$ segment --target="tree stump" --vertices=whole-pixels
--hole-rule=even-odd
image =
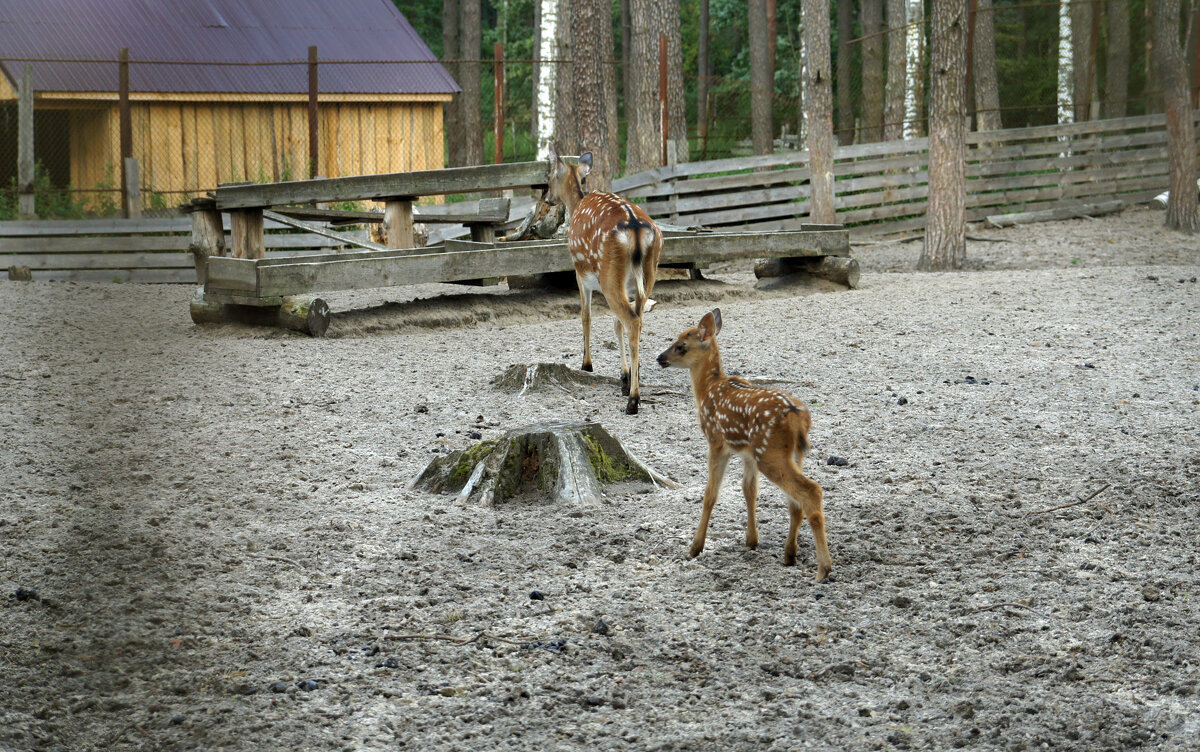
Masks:
[[[32,281],[32,275],[30,267],[26,266],[10,266],[8,269],[8,279],[11,281]]]
[[[548,499],[573,505],[592,505],[601,503],[604,485],[641,481],[668,488],[679,488],[678,484],[651,469],[630,454],[622,445],[598,423],[544,423],[514,430],[497,439],[480,442],[469,448],[433,460],[415,481],[412,487],[443,494],[456,494],[459,502],[473,501],[488,506],[519,498]]]
[[[303,332],[315,337],[322,337],[327,330],[331,316],[329,306],[323,299],[310,296],[293,296],[283,297],[281,306],[250,306],[211,302],[205,299],[203,287],[196,291],[189,307],[190,316],[195,324],[239,323],[264,326],[277,326]]]
[[[567,392],[573,392],[577,386],[619,386],[620,382],[617,378],[600,375],[571,368],[563,363],[537,363],[530,365],[512,364],[500,375],[493,379],[492,384],[499,390],[519,394],[556,389]]]

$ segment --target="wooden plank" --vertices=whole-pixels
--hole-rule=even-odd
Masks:
[[[1120,211],[1128,205],[1123,201],[1115,200],[1106,202],[1090,204],[1081,204],[1075,207],[1064,207],[1053,209],[1029,212],[1021,212],[988,216],[986,220],[988,225],[992,227],[1006,227],[1037,222],[1050,221],[1106,214]]]
[[[55,270],[33,271],[32,276],[35,281],[66,281],[96,283],[172,284],[194,284],[196,280],[195,268],[182,268],[180,269],[143,269],[121,270]]]
[[[218,208],[225,210],[247,207],[260,207],[323,201],[348,201],[377,200],[400,196],[421,196],[454,193],[467,193],[544,185],[546,181],[546,164],[541,161],[509,164],[453,168],[415,172],[295,181],[283,183],[219,187],[216,192]]]
[[[207,262],[206,283],[206,288],[211,287],[257,294],[258,271],[255,260],[229,257],[210,257]]]
[[[33,191],[35,182],[34,107],[34,91],[32,81],[32,63],[26,62],[23,67],[23,73],[18,85],[18,139],[17,160],[18,216],[23,219],[35,217],[36,196]]]
[[[375,253],[319,256],[301,260],[275,259],[257,262],[259,296],[270,297],[310,292],[464,280],[490,276],[519,275],[571,270],[572,265],[564,243],[534,246],[508,246],[504,244],[485,250],[450,251],[432,254]],[[663,263],[691,262],[705,264],[727,259],[848,254],[848,236],[845,230],[820,231],[772,234],[755,233],[705,234],[665,239]],[[214,288],[251,289],[244,276],[235,282],[241,287],[216,283],[213,279],[213,265],[226,259],[210,259],[209,278]]]
[[[190,235],[176,235],[172,236],[125,236],[75,237],[69,236],[16,238],[0,237],[0,252],[51,253],[101,252],[106,251],[181,251],[186,250],[190,241]]]
[[[263,211],[263,217],[318,235],[340,241],[346,245],[380,251],[389,249],[387,247],[346,234],[326,229],[316,225],[299,220],[290,218],[279,213],[271,211]]]
[[[180,214],[179,218],[130,220],[122,218],[82,220],[54,220],[8,221],[0,222],[0,239],[26,235],[33,236],[146,233],[153,232],[190,232],[191,226],[189,218]]]
[[[33,269],[123,269],[146,268],[175,268],[194,267],[194,260],[191,254],[179,252],[165,253],[118,253],[96,254],[20,254],[0,256],[0,267],[15,266],[27,266]]]
[[[263,258],[265,254],[263,221],[264,217],[261,209],[248,209],[231,212],[231,247],[234,256],[238,258],[258,259]]]
[[[318,209],[310,207],[301,207],[286,206],[282,207],[272,207],[272,213],[298,220],[307,221],[334,222],[345,224],[355,224],[382,223],[384,218],[381,212]]]

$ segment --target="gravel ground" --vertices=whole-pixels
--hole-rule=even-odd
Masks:
[[[751,293],[745,266],[722,268],[711,283],[663,283],[644,335],[648,392],[639,417],[623,415],[624,400],[607,387],[513,397],[488,384],[507,364],[581,359],[574,297],[438,286],[329,296],[337,317],[324,341],[267,329],[192,326],[185,287],[0,283],[0,431],[0,750],[511,749],[515,750],[1196,749],[1200,744],[1200,592],[1196,568],[1200,536],[1200,251],[1196,240],[1161,231],[1162,213],[1134,209],[1119,216],[972,233],[1003,241],[970,243],[971,272],[912,274],[920,243],[856,247],[864,272],[860,290],[797,296]],[[731,466],[703,555],[686,559],[705,479],[704,447],[684,371],[658,371],[651,358],[716,302],[721,303],[726,370],[778,381],[812,407],[814,449],[804,469],[824,487],[834,577],[818,586],[807,527],[797,568],[781,565],[787,515],[781,492],[764,482],[759,506],[760,550],[744,550],[739,466]],[[531,422],[597,419],[642,459],[684,485],[679,491],[620,486],[601,507],[566,509],[530,500],[484,509],[408,489],[430,457]],[[610,316],[599,312],[595,335],[597,371],[616,375]]]

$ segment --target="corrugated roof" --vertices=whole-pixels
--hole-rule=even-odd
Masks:
[[[320,60],[367,60],[422,61],[414,63],[320,65],[318,78],[320,93],[449,94],[460,88],[390,0],[5,0],[0,3],[0,57],[109,60],[113,63],[38,62],[33,64],[34,91],[61,92],[115,92],[118,88],[118,49],[130,48],[130,89],[135,92],[203,93],[307,93],[307,65],[199,66],[141,64],[137,61],[245,62],[250,63],[307,62],[308,46],[317,45]],[[9,80],[15,84],[24,63],[0,62]]]

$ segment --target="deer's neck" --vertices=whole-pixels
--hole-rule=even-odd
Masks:
[[[690,374],[695,398],[698,404],[703,402],[707,398],[715,384],[727,378],[722,366],[719,350],[715,341],[712,341],[708,355],[690,368]]]
[[[564,189],[562,198],[568,217],[573,216],[575,209],[582,200],[585,195],[578,180],[571,180],[569,184]]]

